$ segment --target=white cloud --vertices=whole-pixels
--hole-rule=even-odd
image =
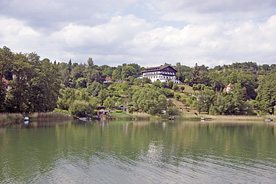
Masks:
[[[162,14],[162,18],[170,21],[164,22],[160,19],[148,19],[139,17],[133,13],[125,14],[120,12],[125,8],[114,9],[113,13],[97,10],[81,15],[81,11],[77,10],[81,8],[86,12],[89,8],[83,6],[92,5],[88,2],[81,1],[72,16],[65,18],[73,8],[54,15],[48,21],[57,15],[58,26],[54,26],[50,31],[45,31],[39,26],[33,26],[29,20],[35,14],[29,13],[27,20],[14,16],[0,15],[0,46],[8,46],[13,52],[37,52],[42,58],[47,57],[52,60],[68,62],[70,58],[75,62],[85,62],[91,56],[97,65],[106,64],[113,65],[136,62],[144,66],[153,66],[168,63],[174,64],[180,62],[185,65],[194,66],[195,63],[213,66],[220,64],[227,64],[238,61],[252,61],[273,64],[276,60],[274,43],[276,42],[276,15],[267,16],[263,11],[263,7],[271,6],[268,12],[275,7],[271,0],[262,1],[254,0],[248,5],[248,0],[234,2],[226,0],[221,2],[196,0],[192,1],[162,1],[151,0],[139,7],[148,7],[151,11],[151,18]],[[44,1],[42,4],[38,3],[35,11],[42,11],[43,6],[55,9],[68,7],[64,0],[56,3]],[[122,7],[128,7],[131,3],[138,7],[137,1],[129,2],[121,0]],[[102,3],[96,3],[94,7],[102,7],[106,10],[110,8],[112,4],[107,6]],[[30,5],[31,1],[26,1],[26,8]],[[104,21],[89,23],[96,20],[104,19]],[[180,20],[176,27],[172,23]],[[76,5],[77,1],[71,0],[72,4]],[[10,1],[16,3],[20,5],[19,1]],[[77,18],[70,19],[74,14]],[[49,14],[55,12],[51,9]],[[42,21],[40,24],[46,27]],[[240,14],[245,17],[239,18]],[[112,1],[105,0],[106,3]]]

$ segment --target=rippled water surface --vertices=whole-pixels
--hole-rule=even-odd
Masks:
[[[21,124],[15,124],[0,128],[0,183],[133,183],[276,183],[276,125],[264,123],[227,123],[181,122],[132,122],[128,121],[94,122],[87,122],[64,121],[60,122],[31,122],[27,125]]]

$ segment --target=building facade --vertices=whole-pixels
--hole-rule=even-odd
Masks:
[[[143,71],[142,72],[142,76],[140,78],[146,77],[150,79],[152,83],[158,80],[162,82],[166,82],[171,81],[176,84],[181,84],[181,82],[180,81],[176,79],[176,75],[177,71],[173,68],[170,66],[162,66],[158,67],[154,67],[148,68]]]

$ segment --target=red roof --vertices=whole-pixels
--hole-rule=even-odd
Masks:
[[[4,78],[2,78],[2,82],[3,82],[5,86],[10,85],[9,81]]]
[[[230,82],[227,87],[233,86]]]

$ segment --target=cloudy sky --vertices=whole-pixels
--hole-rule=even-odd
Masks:
[[[276,64],[276,0],[270,0],[115,0],[0,0],[0,47],[7,46],[14,52],[21,52],[26,53],[35,52],[43,58],[48,58],[52,61],[68,62],[71,57],[73,62],[85,63],[89,57],[93,58],[95,64],[100,65],[105,64],[115,66],[125,63],[137,63],[143,66],[155,66],[167,63],[174,64],[178,62],[184,65],[193,66],[197,63],[213,67],[217,65],[229,64],[236,62],[252,61],[261,64]]]

